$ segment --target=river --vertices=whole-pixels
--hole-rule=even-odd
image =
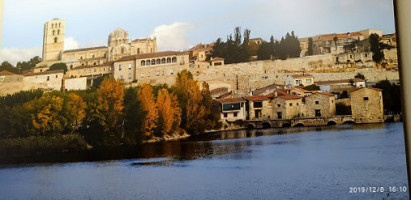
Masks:
[[[145,145],[122,155],[123,160],[111,154],[97,158],[73,162],[4,166],[0,168],[0,199],[174,199],[178,200],[193,199],[354,199],[408,199],[408,192],[390,192],[391,187],[395,186],[408,189],[403,133],[403,123],[391,123],[387,124],[361,125],[345,125],[336,127],[245,130],[216,133],[181,141]],[[349,187],[375,187],[384,187],[384,192],[359,192]]]

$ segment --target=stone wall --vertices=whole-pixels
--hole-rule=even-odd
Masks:
[[[68,90],[86,90],[87,88],[87,77],[79,77],[81,78],[77,78],[65,79],[64,81],[65,89]]]
[[[376,123],[384,121],[383,111],[383,107],[382,92],[375,89],[363,88],[351,93],[351,101],[352,115],[356,123]]]

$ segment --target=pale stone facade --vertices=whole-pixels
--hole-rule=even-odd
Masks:
[[[86,90],[87,88],[87,77],[81,77],[79,78],[75,78],[65,79],[64,81],[65,89],[68,90]]]
[[[243,98],[247,100],[246,105],[247,115],[247,119],[252,120],[262,120],[260,119],[266,120],[271,118],[271,108],[270,99],[265,96],[249,96]]]
[[[150,84],[165,84],[172,85],[174,84],[177,73],[185,69],[189,70],[189,53],[187,52],[165,51],[167,52],[162,52],[142,54],[133,55],[122,58],[114,62],[113,77],[116,79],[122,80],[125,83],[137,82],[139,84],[149,83]]]
[[[225,99],[221,99],[215,100],[220,103],[221,107],[221,121],[226,122],[233,122],[237,120],[246,120],[246,102],[247,101],[242,98],[229,98]]]
[[[308,118],[323,117],[331,117],[336,115],[335,97],[333,94],[322,92],[318,92],[304,98],[304,117]]]
[[[271,102],[272,111],[272,115],[271,119],[277,120],[286,119],[290,119],[302,117],[304,116],[303,111],[303,105],[302,98],[301,96],[291,95],[281,95],[279,96],[274,98]]]
[[[62,58],[62,53],[64,49],[65,24],[65,22],[66,21],[55,18],[55,19],[45,23],[44,28],[43,49],[43,60],[42,64],[48,65],[48,63],[57,62],[61,60]]]
[[[311,75],[307,74],[303,74],[301,75],[291,75],[286,78],[285,83],[286,86],[292,86],[290,87],[299,86],[308,86],[314,84],[314,77]]]
[[[383,102],[382,91],[381,89],[373,88],[361,88],[351,92],[351,101],[352,115],[356,123],[373,123],[384,122]]]

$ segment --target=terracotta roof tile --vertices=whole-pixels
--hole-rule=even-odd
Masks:
[[[98,49],[108,48],[105,46],[101,46],[99,47],[84,48],[79,49],[67,50],[63,52],[66,53],[81,51],[86,51]]]
[[[223,104],[224,103],[235,103],[240,102],[244,102],[246,101],[242,98],[228,98],[224,99],[217,99],[215,100]]]
[[[20,75],[18,74],[17,74],[10,72],[6,70],[2,70],[4,71],[0,71],[0,76],[5,76],[16,75]]]
[[[25,76],[31,76],[40,75],[55,74],[60,73],[64,73],[64,70],[51,70],[53,71],[49,71],[34,73],[30,73],[22,74]]]
[[[189,55],[189,52],[170,51],[169,51],[162,51],[164,52],[147,53],[141,54],[137,54],[123,57],[116,61],[114,62],[125,61],[140,59],[151,58],[167,56],[180,55]]]
[[[243,97],[246,99],[250,101],[254,101],[253,102],[257,101],[261,101],[270,100],[265,96],[250,96],[246,97]]]
[[[304,98],[300,96],[287,94],[288,95],[282,95],[277,97],[284,99],[285,100],[291,100]]]

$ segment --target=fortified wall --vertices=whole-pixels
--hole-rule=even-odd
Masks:
[[[193,66],[190,69],[197,80],[209,82],[211,88],[226,87],[227,84],[231,85],[232,90],[238,89],[239,92],[246,93],[250,92],[256,89],[264,87],[268,85],[275,84],[283,85],[287,76],[297,73],[309,73],[314,76],[314,81],[323,81],[347,79],[352,79],[356,74],[360,73],[364,75],[368,82],[377,82],[381,80],[399,80],[399,72],[396,70],[387,70],[382,68],[374,62],[369,61],[354,63],[342,63],[336,64],[336,57],[330,54],[327,55],[322,55],[310,56],[299,58],[295,58],[284,60],[270,60],[231,64],[227,64],[223,66],[214,66],[200,71]]]

